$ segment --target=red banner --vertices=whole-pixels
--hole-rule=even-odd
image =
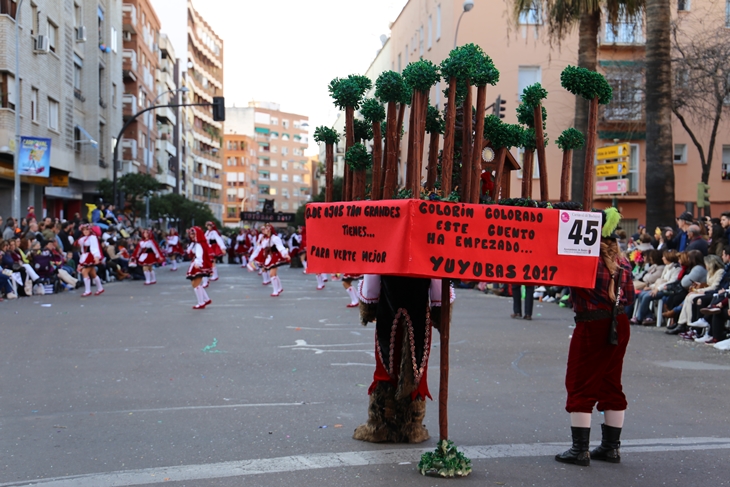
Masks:
[[[413,199],[307,204],[306,211],[308,273],[383,274],[496,282],[593,287],[595,282],[600,230],[600,214],[557,210],[425,201]]]

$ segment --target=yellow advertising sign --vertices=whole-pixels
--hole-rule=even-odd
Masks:
[[[621,144],[610,146],[598,148],[596,155],[598,160],[603,160],[616,159],[629,156],[629,152],[630,148],[628,143]]]
[[[599,164],[595,166],[596,172],[596,177],[606,177],[624,175],[628,173],[628,162],[620,162],[618,163],[611,163]]]

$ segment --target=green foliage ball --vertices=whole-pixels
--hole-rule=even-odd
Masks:
[[[578,130],[574,128],[568,128],[559,136],[556,142],[560,149],[564,151],[579,149],[583,147],[585,143],[585,138],[583,134]]]
[[[354,171],[359,171],[366,170],[372,166],[372,155],[368,153],[364,144],[360,143],[355,143],[346,153],[345,160],[349,167]]]
[[[599,73],[584,68],[573,66],[568,66],[561,72],[561,85],[570,92],[586,99],[591,100],[597,97],[600,104],[608,104],[612,98],[612,89],[604,76]]]
[[[361,115],[370,123],[379,123],[386,119],[386,114],[385,109],[382,104],[373,98],[368,98],[362,102],[360,110]]]
[[[430,61],[422,59],[408,64],[403,71],[403,77],[406,83],[412,90],[424,92],[427,91],[441,79],[438,67]]]
[[[315,129],[314,136],[314,140],[319,143],[320,142],[327,144],[336,144],[339,140],[339,135],[336,130],[329,127],[324,126],[320,126]]]

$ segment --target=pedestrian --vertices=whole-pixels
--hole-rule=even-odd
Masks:
[[[604,213],[600,255],[594,289],[571,288],[576,325],[570,344],[565,383],[567,391],[566,411],[570,413],[572,440],[572,448],[554,457],[558,462],[588,466],[591,459],[620,463],[620,439],[627,403],[621,383],[623,361],[630,334],[629,320],[623,310],[634,301],[634,293],[631,266],[627,259],[621,256],[614,231],[620,220],[620,216],[616,208],[608,208]],[[591,412],[595,406],[605,415],[602,427],[602,440],[600,446],[589,452]]]
[[[188,230],[188,234],[191,242],[188,247],[187,253],[191,260],[186,276],[190,281],[199,303],[192,308],[196,310],[203,309],[212,302],[202,284],[204,278],[209,276],[212,272],[212,263],[211,252],[207,244],[207,238],[200,227],[195,226]]]
[[[91,280],[93,280],[97,290],[94,294],[98,296],[104,292],[101,280],[97,273],[96,266],[104,263],[104,257],[98,237],[93,233],[91,225],[84,223],[81,227],[82,237],[78,239],[77,244],[80,249],[80,253],[78,269],[82,275],[85,288],[85,292],[81,296],[86,297],[91,295]]]
[[[534,285],[525,285],[525,296],[524,317],[522,314],[522,308],[521,303],[522,299],[522,295],[521,291],[522,285],[518,284],[511,284],[511,290],[513,298],[513,312],[510,316],[514,319],[522,318],[525,320],[531,320],[532,318],[533,306],[535,287]]]

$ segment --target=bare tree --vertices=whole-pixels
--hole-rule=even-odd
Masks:
[[[720,123],[723,117],[727,117],[730,104],[730,33],[723,24],[707,26],[706,21],[690,26],[688,21],[677,21],[672,24],[672,62],[674,74],[674,83],[672,101],[672,111],[690,137],[699,154],[702,170],[701,181],[708,184]]]

